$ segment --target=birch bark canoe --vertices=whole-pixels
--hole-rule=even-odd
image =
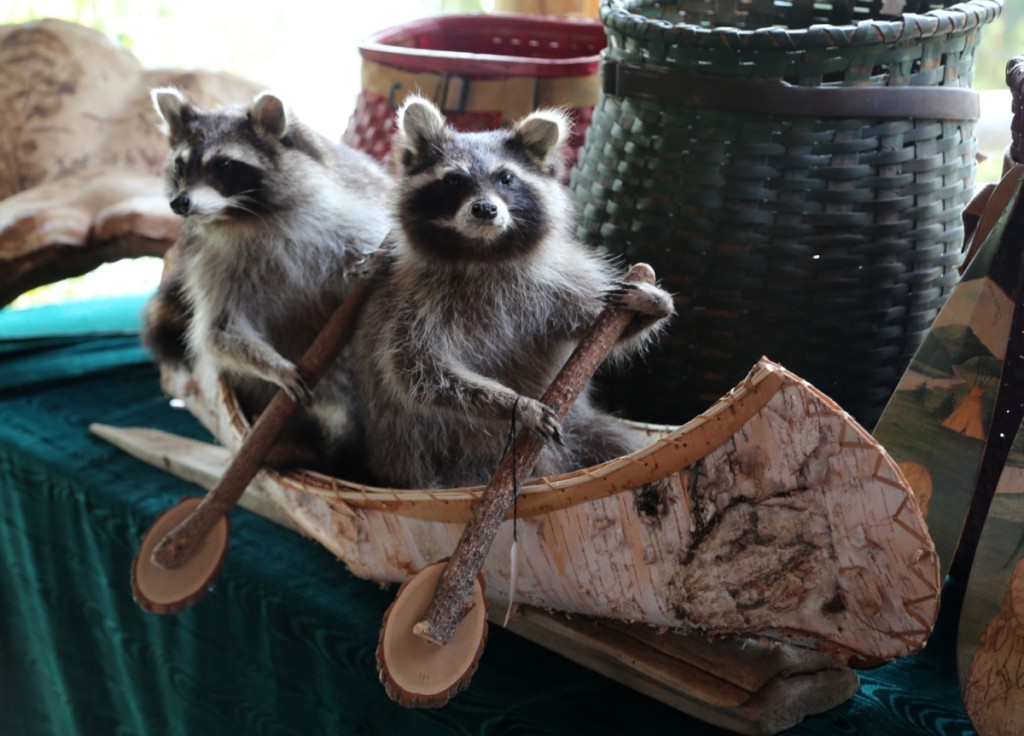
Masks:
[[[818,648],[857,665],[869,665],[913,653],[925,644],[937,614],[940,580],[935,550],[907,482],[885,450],[833,401],[782,367],[763,359],[738,386],[705,412],[678,428],[634,424],[651,442],[639,452],[572,473],[529,481],[521,488],[518,506],[519,573],[516,602],[543,608],[712,636],[756,637]],[[335,553],[356,576],[384,582],[402,582],[430,564],[451,555],[482,488],[394,489],[366,486],[310,472],[280,473],[264,469],[255,481],[301,530]],[[224,383],[200,357],[192,373],[161,366],[165,391],[184,400],[194,415],[231,451],[239,448],[249,427]],[[490,601],[508,606],[512,520],[502,523],[483,571]]]

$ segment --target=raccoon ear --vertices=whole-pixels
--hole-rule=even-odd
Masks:
[[[570,121],[565,114],[557,110],[541,110],[531,114],[517,123],[513,129],[513,146],[518,148],[535,160],[542,170],[554,170],[561,166],[564,153],[564,149],[570,133]]]
[[[406,166],[414,160],[428,153],[430,149],[441,143],[446,135],[445,120],[439,109],[428,99],[414,95],[408,98],[397,113],[398,145],[394,147],[400,152],[402,166]]]
[[[172,87],[151,89],[151,97],[154,107],[163,121],[162,129],[172,142],[185,138],[186,123],[195,115],[194,109],[188,102],[183,93]]]
[[[262,136],[274,139],[280,139],[286,134],[289,123],[287,111],[281,99],[271,93],[262,93],[254,99],[250,106],[248,114],[250,122],[255,132]]]

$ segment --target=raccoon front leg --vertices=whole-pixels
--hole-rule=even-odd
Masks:
[[[620,337],[613,351],[613,355],[620,356],[641,348],[649,341],[675,312],[671,294],[652,284],[620,281],[603,294],[603,301],[609,307],[633,311],[635,315]]]
[[[244,375],[252,375],[274,384],[285,390],[296,403],[309,404],[312,400],[312,392],[296,366],[277,352],[248,324],[235,320],[211,332],[206,343],[216,359],[228,368]]]
[[[507,420],[515,414],[516,419],[529,429],[536,432],[545,439],[562,443],[561,429],[554,410],[542,402],[523,395],[494,380],[476,373],[463,366],[448,364],[439,367],[438,381],[430,389],[431,381],[418,384],[419,399],[425,399],[437,406],[482,417]]]

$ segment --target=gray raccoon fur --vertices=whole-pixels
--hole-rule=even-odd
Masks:
[[[188,366],[188,353],[187,332],[192,313],[186,302],[180,256],[180,247],[176,242],[164,255],[163,271],[157,290],[147,301],[144,307],[140,335],[141,342],[157,363],[173,366]]]
[[[167,287],[180,289],[188,319],[187,340],[189,357],[209,359],[230,380],[247,415],[257,415],[281,387],[304,406],[292,428],[304,442],[319,451],[300,460],[310,462],[323,452],[325,457],[354,440],[358,430],[350,378],[342,360],[324,377],[312,395],[295,365],[350,288],[354,273],[382,241],[387,229],[387,201],[392,182],[382,167],[364,153],[333,143],[299,122],[278,97],[265,92],[247,104],[208,112],[195,107],[177,89],[153,89],[153,102],[163,121],[172,151],[165,174],[172,209],[183,217],[180,232],[180,271]],[[156,295],[174,306],[174,292]],[[156,320],[146,327],[155,334],[160,325]]]
[[[617,269],[571,236],[574,212],[568,190],[559,183],[569,123],[559,111],[537,111],[508,130],[473,133],[455,132],[431,102],[413,96],[400,108],[394,150],[397,179],[393,208],[396,222],[389,240],[385,265],[379,273],[353,339],[360,401],[365,415],[368,464],[376,482],[399,487],[442,487],[486,482],[494,471],[506,444],[514,407],[519,427],[540,433],[547,441],[535,474],[556,474],[609,459],[640,448],[639,437],[621,422],[597,409],[584,392],[560,427],[540,397],[605,303],[634,309],[638,314],[612,352],[620,359],[645,347],[673,311],[671,296],[655,286],[628,286],[618,280]]]

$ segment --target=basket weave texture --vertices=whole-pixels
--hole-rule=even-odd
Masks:
[[[981,28],[1001,12],[1000,0],[977,0],[953,6],[910,0],[901,16],[881,17],[883,2],[800,0],[693,0],[673,4],[643,0],[603,0],[600,14],[608,36],[604,88],[571,181],[581,212],[580,237],[630,261],[648,261],[677,300],[677,316],[658,348],[624,380],[607,382],[609,402],[646,421],[677,422],[706,408],[765,354],[823,389],[864,425],[872,426],[958,276],[963,236],[961,211],[972,195],[977,147],[972,116],[901,117],[879,112],[839,117],[831,107],[835,88],[858,88],[868,103],[893,89],[970,88]],[[789,115],[776,103],[769,114],[744,106],[706,104],[689,88],[739,82],[771,101],[775,87],[815,88],[812,107]],[[658,95],[609,90],[609,66],[617,64],[670,75]],[[974,97],[964,90],[938,93],[940,109],[947,95]]]
[[[492,130],[508,125],[540,107],[563,107],[572,114],[574,126],[569,144],[569,165],[574,163],[599,95],[599,55],[605,44],[604,28],[594,19],[539,17],[515,13],[438,15],[382,30],[359,45],[362,62],[362,89],[342,140],[382,160],[388,155],[394,130],[394,111],[410,93],[419,93],[440,106],[450,124],[462,131]]]

